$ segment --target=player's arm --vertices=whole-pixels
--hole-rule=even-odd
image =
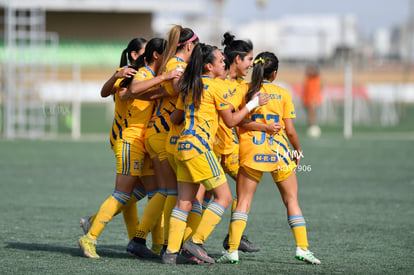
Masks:
[[[285,130],[287,134],[287,136],[294,150],[299,153],[301,152],[301,149],[298,136],[293,123],[293,119],[291,118],[284,118],[283,120],[285,124]],[[296,165],[299,165],[300,161],[300,157],[298,157],[294,160],[296,161]]]
[[[183,121],[184,110],[177,109],[176,108],[170,116],[170,119],[173,124],[178,125],[182,123]]]
[[[165,97],[170,96],[163,86],[155,89],[148,89],[145,91],[138,94],[133,94],[130,89],[124,88],[120,89],[119,94],[119,96],[121,100],[134,99],[138,99],[148,101],[150,101]]]
[[[279,123],[262,123],[250,120],[251,119],[244,118],[238,125],[238,126],[251,131],[260,131],[265,132],[271,135],[273,135],[277,133],[282,129],[282,125]]]
[[[182,72],[178,70],[172,70],[168,72],[168,73],[156,76],[153,78],[143,81],[135,79],[132,82],[130,88],[126,91],[120,94],[121,100],[125,100],[131,98],[145,100],[153,100],[165,96],[166,91],[163,89],[157,88],[159,89],[150,89],[164,81],[178,79],[182,74]]]
[[[134,76],[136,72],[136,70],[132,68],[128,67],[115,72],[107,81],[106,81],[101,90],[101,97],[107,97],[110,95],[115,94],[116,90],[114,86],[115,82],[120,78],[129,78]]]
[[[178,70],[174,69],[165,74],[160,75],[156,76],[155,77],[148,80],[143,81],[139,81],[133,80],[130,88],[132,96],[133,95],[138,95],[143,93],[154,86],[159,85],[161,82],[169,80],[175,81],[174,80],[179,78],[182,74],[182,72]]]
[[[227,127],[231,128],[234,127],[240,123],[246,116],[250,111],[259,106],[267,104],[269,100],[269,96],[266,94],[261,94],[257,96],[256,96],[251,100],[241,109],[237,111],[232,112],[232,107],[227,108],[222,110],[218,110],[218,112],[222,118]]]

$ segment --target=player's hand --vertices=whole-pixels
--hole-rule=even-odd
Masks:
[[[168,72],[169,73],[164,74],[164,80],[168,80],[181,77],[184,71],[180,69],[174,69]]]
[[[272,135],[272,136],[276,134],[282,129],[282,125],[279,123],[268,123],[270,124],[266,124],[266,132],[271,135]]]
[[[259,106],[266,105],[270,99],[269,95],[266,93],[262,93],[258,92],[255,96],[258,96],[259,98]]]
[[[133,77],[136,73],[137,71],[135,69],[128,67],[126,68],[125,68],[117,72],[115,75],[116,78],[129,78]]]
[[[293,156],[293,160],[296,164],[296,166],[299,166],[301,157],[301,154],[296,154]]]

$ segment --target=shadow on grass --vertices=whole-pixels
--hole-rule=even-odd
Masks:
[[[30,251],[43,251],[57,253],[66,254],[70,255],[74,257],[83,257],[82,251],[78,247],[73,247],[61,246],[52,244],[30,243],[12,242],[8,242],[5,246],[6,249],[16,249]],[[97,252],[101,257],[106,258],[116,258],[121,259],[126,258],[143,260],[153,262],[161,262],[157,259],[144,259],[129,255],[126,251],[125,247],[117,245],[102,245],[97,248]]]

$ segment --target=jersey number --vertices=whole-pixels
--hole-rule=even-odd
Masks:
[[[254,135],[253,139],[253,143],[257,145],[260,145],[264,143],[266,139],[266,133],[265,131],[261,131],[261,135],[260,140],[257,140],[257,139]],[[273,120],[275,124],[279,122],[279,115],[271,114],[267,114],[266,117],[266,121],[270,121],[269,122]],[[251,117],[252,121],[256,121],[258,119],[264,119],[264,114],[251,114],[253,115]]]

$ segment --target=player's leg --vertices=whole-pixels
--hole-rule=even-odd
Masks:
[[[306,228],[306,223],[299,205],[297,197],[298,189],[296,174],[290,170],[290,175],[286,178],[280,181],[277,181],[276,183],[280,193],[284,204],[285,204],[287,211],[288,222],[292,230],[296,243],[296,258],[310,263],[316,264],[320,264],[320,260],[314,257],[312,253],[308,249],[308,242]]]
[[[233,263],[238,263],[238,251],[244,230],[247,224],[248,217],[248,213],[252,203],[253,197],[257,189],[258,184],[262,176],[262,172],[256,171],[252,169],[241,167],[239,170],[237,181],[237,205],[234,212],[232,213],[229,231],[229,246],[228,250],[224,254],[217,262],[224,263],[228,262]]]

